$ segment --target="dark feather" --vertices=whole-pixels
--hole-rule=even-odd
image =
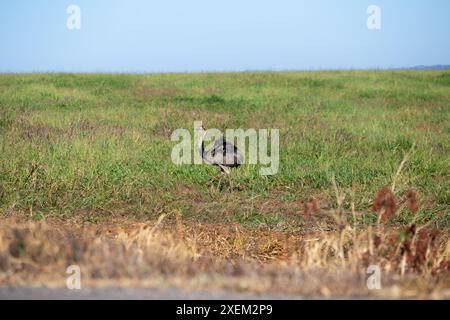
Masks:
[[[213,148],[205,152],[204,155],[205,160],[211,163],[211,164],[220,165],[227,167],[236,167],[242,164],[243,160],[243,156],[239,149],[233,144],[225,140],[223,136],[215,141]]]

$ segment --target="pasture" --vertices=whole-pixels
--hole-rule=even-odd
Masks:
[[[118,279],[143,283],[142,279],[152,279],[148,286],[176,286],[216,290],[215,286],[234,290],[327,296],[380,294],[384,297],[449,297],[450,133],[450,71],[320,71],[316,72],[291,72],[172,74],[0,74],[0,275],[0,284],[26,284],[34,281],[64,285],[64,266],[77,261],[84,267],[93,286]],[[174,129],[185,128],[193,132],[193,123],[200,120],[209,128],[280,129],[279,170],[274,176],[259,175],[260,165],[245,164],[232,170],[234,188],[232,192],[217,189],[214,180],[219,168],[206,165],[176,165],[170,160],[174,143],[170,138]],[[386,276],[386,290],[369,292],[365,285],[365,268],[370,264],[379,264]],[[384,187],[393,189],[394,205],[388,204],[379,192],[379,206],[374,205],[377,192]],[[214,288],[200,279],[205,275],[216,280]],[[47,239],[70,239],[74,245]],[[104,268],[109,262],[118,267],[114,271]],[[56,273],[62,269],[59,276],[49,276],[48,267]],[[390,210],[392,214],[385,220],[378,217]],[[25,272],[27,264],[33,265],[33,272]],[[139,250],[147,253],[138,260]],[[292,282],[300,286],[286,286]]]

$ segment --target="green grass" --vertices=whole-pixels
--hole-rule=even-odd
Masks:
[[[333,203],[332,176],[344,191],[355,190],[356,209],[368,211],[374,194],[379,188],[390,184],[404,153],[415,147],[397,183],[398,195],[413,187],[420,192],[420,210],[415,218],[423,223],[431,221],[448,227],[450,207],[450,71],[389,71],[379,72],[359,71],[331,72],[128,75],[94,74],[90,75],[58,74],[0,75],[0,209],[4,212],[32,210],[39,215],[71,215],[88,213],[88,220],[98,221],[95,215],[118,211],[128,215],[153,218],[162,212],[179,209],[187,219],[202,219],[220,222],[234,221],[251,226],[262,224],[272,227],[290,219],[298,200],[314,195],[325,202]],[[174,143],[170,141],[170,133],[177,128],[192,129],[194,120],[202,120],[208,128],[280,128],[280,169],[277,175],[268,177],[258,176],[258,167],[246,165],[232,172],[237,189],[232,195],[212,192],[207,184],[218,173],[215,167],[193,165],[175,166],[169,157]],[[398,224],[410,222],[415,216],[405,214],[397,219]],[[251,207],[250,214],[243,212],[242,207]],[[347,196],[345,206],[351,205]]]

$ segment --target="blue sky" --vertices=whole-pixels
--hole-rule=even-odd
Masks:
[[[374,68],[405,67],[419,65],[450,64],[450,0],[312,0],[308,1],[296,0],[127,0],[0,0],[0,72],[31,72],[52,71],[75,72],[163,72],[206,71],[275,70]],[[366,8],[373,3],[381,8],[381,30],[368,30],[366,24],[367,17]],[[66,10],[72,3],[81,8],[81,30],[68,30],[66,24],[68,17]]]

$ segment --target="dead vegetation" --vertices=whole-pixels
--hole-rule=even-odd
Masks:
[[[2,227],[0,231],[0,285],[27,285],[32,284],[64,286],[67,266],[75,264],[81,267],[84,284],[88,286],[102,285],[167,286],[178,286],[188,289],[216,290],[223,289],[262,293],[307,295],[312,296],[362,296],[450,298],[449,284],[450,266],[449,261],[450,245],[447,232],[423,226],[412,225],[396,230],[388,227],[383,223],[361,229],[348,224],[342,225],[333,231],[313,232],[303,235],[265,230],[247,229],[237,225],[203,224],[183,221],[178,211],[168,216],[162,215],[158,221],[146,222],[117,221],[96,225],[72,221],[50,220],[46,222],[18,221],[11,218],[2,220]],[[366,270],[369,265],[378,265],[382,272],[382,291],[369,291],[366,286]]]

